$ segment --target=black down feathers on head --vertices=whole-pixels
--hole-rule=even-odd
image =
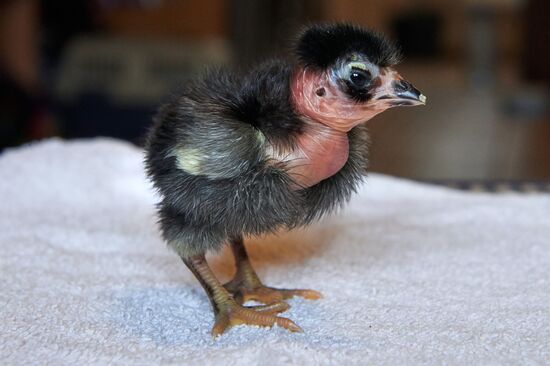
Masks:
[[[295,52],[301,63],[307,66],[324,69],[332,65],[338,60],[348,55],[357,54],[361,54],[365,56],[373,63],[379,66],[385,67],[397,64],[401,58],[401,54],[398,48],[390,41],[381,34],[375,31],[358,27],[350,24],[322,24],[309,27],[304,30],[299,37],[295,48]]]

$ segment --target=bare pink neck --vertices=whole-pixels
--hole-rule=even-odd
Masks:
[[[349,146],[347,134],[342,132],[337,131],[319,123],[312,122],[316,124],[308,127],[297,139],[295,148],[288,163],[290,166],[290,174],[299,187],[310,187],[334,175],[344,166],[348,159],[349,151]]]
[[[283,160],[298,188],[310,187],[335,174],[344,166],[347,161],[349,153],[349,146],[347,134],[348,130],[343,125],[335,127],[331,125],[330,106],[324,104],[322,99],[316,93],[319,88],[328,89],[328,85],[322,86],[322,78],[314,79],[315,74],[297,72],[293,77],[291,85],[292,102],[295,109],[305,124],[304,132],[296,138],[296,145],[291,152],[278,152],[279,159]]]

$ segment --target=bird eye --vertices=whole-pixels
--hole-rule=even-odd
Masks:
[[[350,80],[355,86],[359,87],[363,87],[369,82],[370,78],[370,73],[367,72],[369,71],[359,70],[361,69],[352,68],[352,69],[349,76]]]

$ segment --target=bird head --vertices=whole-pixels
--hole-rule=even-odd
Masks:
[[[394,45],[379,33],[347,24],[327,24],[312,26],[304,31],[299,38],[295,50],[299,60],[299,65],[294,74],[291,85],[293,102],[299,113],[335,129],[346,132],[360,123],[368,120],[387,109],[398,106],[412,106],[425,104],[427,98],[401,77],[394,67],[400,60],[400,53]]]

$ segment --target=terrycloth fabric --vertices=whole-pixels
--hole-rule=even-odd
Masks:
[[[0,313],[0,363],[4,365],[165,364],[212,365],[283,365],[372,365],[431,364],[435,365],[550,364],[550,195],[497,195],[465,193],[372,174],[360,192],[342,212],[306,230],[249,241],[252,258],[261,277],[268,285],[313,288],[322,292],[326,298],[314,302],[296,298],[290,301],[292,308],[284,315],[296,321],[306,332],[296,335],[282,329],[234,328],[215,342],[210,335],[213,320],[210,305],[202,289],[176,255],[163,245],[155,224],[154,203],[156,199],[143,175],[141,151],[127,144],[110,140],[67,142],[52,140],[5,152],[0,158]],[[232,259],[227,250],[212,258],[213,267],[223,281],[232,275]]]

